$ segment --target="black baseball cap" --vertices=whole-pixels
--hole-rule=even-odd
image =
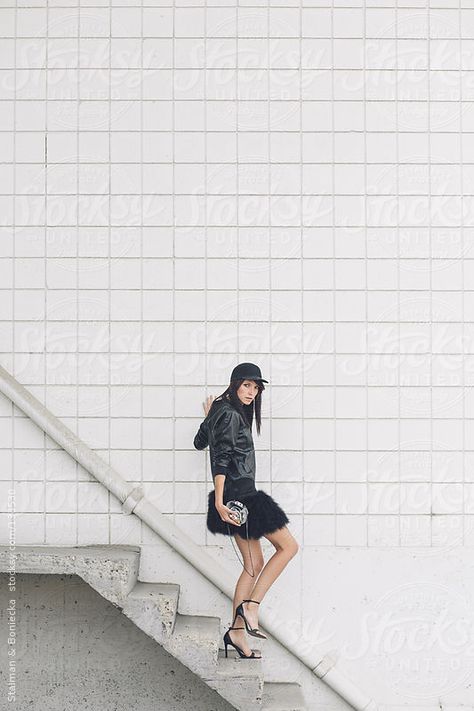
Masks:
[[[231,374],[230,380],[242,379],[246,379],[268,383],[268,380],[263,379],[262,374],[260,368],[256,365],[252,363],[248,362],[244,362],[237,365],[233,370]]]

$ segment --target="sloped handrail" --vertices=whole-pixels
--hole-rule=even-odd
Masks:
[[[0,391],[8,398],[84,468],[120,500],[123,512],[127,514],[134,513],[199,572],[203,575],[232,601],[234,590],[229,580],[230,572],[218,563],[146,498],[142,489],[129,483],[48,409],[4,368],[0,365]],[[369,697],[336,667],[336,660],[328,653],[316,662],[309,653],[299,649],[297,644],[285,636],[284,629],[277,628],[264,608],[258,616],[261,624],[279,643],[321,679],[357,711],[377,711],[377,706],[374,700]]]

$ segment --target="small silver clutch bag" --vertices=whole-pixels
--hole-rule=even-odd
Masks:
[[[240,524],[244,524],[247,520],[248,516],[248,510],[246,506],[241,502],[237,500],[231,500],[226,503],[226,507],[232,510],[235,520],[239,522]]]

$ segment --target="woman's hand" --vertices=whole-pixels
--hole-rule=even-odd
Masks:
[[[216,504],[216,508],[222,521],[234,524],[235,525],[240,526],[241,524],[233,518],[235,515],[232,510],[227,507],[223,504]]]
[[[206,416],[207,416],[213,401],[216,397],[212,395],[209,395],[203,404],[203,408]]]

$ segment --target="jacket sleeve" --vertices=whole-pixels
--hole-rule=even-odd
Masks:
[[[205,449],[209,445],[208,435],[207,418],[201,424],[194,438],[194,447],[199,450]]]
[[[215,469],[216,473],[228,474],[240,427],[240,417],[237,411],[234,412],[230,411],[224,414],[215,425],[213,429],[213,448]]]

